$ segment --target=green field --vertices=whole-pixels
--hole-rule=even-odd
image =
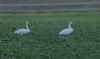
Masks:
[[[0,41],[1,39],[0,46],[0,59],[99,59],[100,57],[100,12],[59,12],[57,13],[42,13],[24,14],[0,14]],[[72,27],[74,28],[74,32],[69,36],[68,36],[63,39],[60,38],[58,34],[60,31],[66,27],[69,21],[71,21],[73,22]],[[13,33],[17,29],[25,27],[25,21],[27,21],[27,19],[30,23],[29,26],[31,30],[31,33],[28,34],[23,36],[17,35]]]

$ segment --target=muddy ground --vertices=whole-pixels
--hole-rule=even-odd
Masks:
[[[85,3],[49,3],[45,4],[47,3],[43,4],[0,4],[0,12],[31,12],[44,11],[99,11],[100,9],[100,3],[98,2],[87,2]]]

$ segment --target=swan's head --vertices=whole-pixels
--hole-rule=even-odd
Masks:
[[[29,21],[26,21],[26,24],[29,24]]]
[[[72,22],[69,22],[69,24],[72,24]]]

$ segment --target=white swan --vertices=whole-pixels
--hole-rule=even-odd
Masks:
[[[65,36],[71,34],[73,32],[73,28],[71,26],[72,22],[69,22],[68,28],[61,30],[61,32],[59,32],[60,37],[61,36]]]
[[[27,20],[26,24],[26,28],[23,28],[15,31],[14,33],[16,34],[23,35],[31,32],[30,31],[30,30],[28,26],[29,22]]]

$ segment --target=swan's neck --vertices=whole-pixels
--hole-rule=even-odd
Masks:
[[[26,29],[29,29],[28,24],[27,22],[26,25]]]
[[[68,26],[69,29],[72,28],[70,23]]]

